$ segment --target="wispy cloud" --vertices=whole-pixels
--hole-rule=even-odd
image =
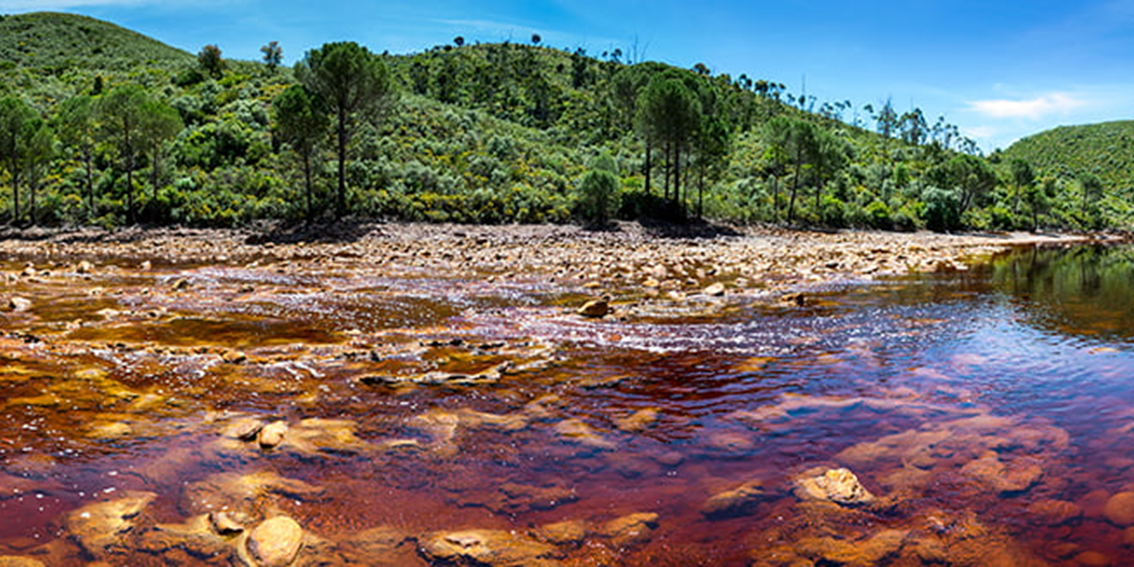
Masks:
[[[1000,119],[1023,118],[1037,120],[1052,114],[1063,114],[1086,105],[1086,101],[1066,93],[1056,92],[1034,98],[1021,100],[1005,99],[981,100],[969,102],[968,109],[984,115],[991,118]]]

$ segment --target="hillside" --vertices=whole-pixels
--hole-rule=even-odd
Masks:
[[[0,66],[19,67],[61,73],[77,69],[120,71],[132,68],[139,64],[156,65],[183,64],[192,60],[192,55],[135,32],[104,21],[77,15],[47,12],[7,16],[0,19]]]
[[[1128,221],[1130,207],[1120,200],[1091,197],[1091,210],[1080,210],[1079,185],[1060,182],[1043,198],[1021,198],[1026,189],[1012,183],[1008,169],[980,157],[974,144],[942,119],[930,125],[920,109],[855,107],[848,101],[828,102],[793,95],[773,79],[712,74],[704,64],[687,70],[655,62],[627,62],[617,49],[599,56],[542,46],[534,35],[530,44],[455,41],[409,55],[370,55],[386,67],[400,102],[353,138],[343,171],[348,213],[361,219],[454,221],[474,223],[565,222],[613,216],[626,219],[655,216],[678,220],[702,216],[722,221],[888,229],[1031,228],[1035,226],[1094,227]],[[291,69],[271,69],[258,62],[224,60],[223,69],[202,69],[197,57],[120,27],[81,16],[45,13],[0,18],[0,109],[22,107],[56,125],[38,132],[39,158],[0,162],[0,222],[123,224],[137,219],[154,224],[233,226],[268,220],[298,221],[306,215],[304,179],[295,150],[276,136],[276,100],[297,78]],[[167,130],[127,160],[98,103],[106,94],[140,86],[149,112],[167,112]],[[314,216],[328,220],[339,175],[332,140],[317,138],[312,159]],[[63,111],[87,95],[94,112],[80,137]],[[609,173],[611,181],[583,188],[596,168]],[[14,181],[25,185],[17,200]]]
[[[1117,121],[1090,125],[1060,127],[1021,139],[1002,153],[1005,160],[1022,159],[1029,162],[1044,174],[1073,179],[1083,173],[1092,173],[1100,177],[1108,188],[1125,194],[1134,189],[1134,121]]]

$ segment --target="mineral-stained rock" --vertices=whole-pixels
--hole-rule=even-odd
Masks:
[[[188,485],[182,494],[181,509],[188,514],[197,514],[215,511],[226,511],[236,514],[243,514],[251,518],[259,517],[273,496],[282,496],[299,500],[310,500],[317,499],[323,495],[325,489],[294,479],[284,478],[273,472],[264,471],[246,475],[235,473],[221,473]]]
[[[1107,567],[1112,564],[1111,559],[1106,555],[1097,551],[1085,551],[1075,556],[1075,560],[1076,564],[1085,567]]]
[[[1083,517],[1083,510],[1081,506],[1072,502],[1057,500],[1043,500],[1034,503],[1028,507],[1028,511],[1038,523],[1045,525],[1056,526],[1074,522]]]
[[[1108,499],[1103,510],[1103,514],[1107,520],[1116,525],[1122,527],[1134,526],[1134,492],[1119,492]]]
[[[560,436],[571,442],[597,449],[610,449],[614,447],[614,443],[600,435],[593,427],[578,419],[567,419],[556,424],[555,429]]]
[[[701,507],[701,513],[709,518],[728,518],[751,513],[757,504],[766,498],[767,494],[760,481],[749,481],[736,488],[715,494],[704,502]]]
[[[157,495],[151,492],[138,492],[130,491],[117,500],[92,503],[68,513],[65,518],[65,530],[91,555],[97,558],[104,559],[118,549],[130,546],[126,539],[135,527],[134,519]]]
[[[239,533],[245,530],[244,523],[245,518],[242,514],[226,511],[214,511],[208,515],[211,524],[213,528],[218,534],[225,535],[230,535]]]
[[[288,431],[289,427],[285,421],[277,421],[266,425],[259,431],[258,440],[261,447],[265,449],[271,449],[280,445]]]
[[[470,565],[484,565],[492,567],[512,567],[535,566],[549,567],[560,563],[554,559],[558,551],[555,547],[526,536],[504,530],[470,530],[427,534],[421,541],[420,552],[431,561],[443,564]]]
[[[610,311],[610,306],[608,302],[604,300],[593,300],[587,302],[577,310],[577,313],[582,316],[592,318],[600,318],[606,316]]]
[[[386,526],[381,526],[359,532],[348,537],[340,543],[339,548],[342,555],[349,565],[357,565],[391,567],[415,563],[412,546],[402,546],[407,538],[406,534],[394,528]]]
[[[616,423],[619,430],[630,433],[636,433],[644,431],[655,424],[659,418],[660,413],[657,409],[651,408],[647,408],[638,411],[626,417],[618,419]]]
[[[867,490],[850,470],[844,468],[836,469],[825,469],[821,467],[804,472],[796,481],[796,496],[802,499],[821,500],[849,506],[869,504],[875,500],[874,495]]]
[[[617,518],[606,523],[598,530],[599,534],[609,538],[614,545],[621,547],[632,545],[646,541],[652,536],[653,530],[657,528],[659,515],[655,513],[636,513]]]
[[[355,429],[357,425],[354,421],[312,418],[301,420],[296,426],[288,429],[285,448],[306,455],[312,455],[328,453],[339,454],[355,454],[368,451],[371,447],[356,436]]]
[[[0,556],[0,567],[45,567],[45,564],[35,559],[19,556]]]
[[[710,285],[703,289],[701,293],[706,296],[715,297],[719,297],[724,295],[726,290],[724,284],[718,282]]]
[[[962,467],[961,472],[975,478],[1003,495],[1008,495],[1025,491],[1037,483],[1043,476],[1044,472],[1035,459],[1027,458],[1021,458],[1008,463],[1002,462],[996,452],[987,451],[979,458]]]
[[[856,541],[831,537],[813,538],[806,538],[799,541],[796,547],[807,556],[840,565],[859,566],[863,567],[877,565],[885,558],[897,555],[908,536],[908,532],[901,530],[884,530],[865,539]]]
[[[216,561],[231,561],[234,551],[228,539],[217,533],[208,515],[202,514],[189,519],[185,524],[165,524],[156,526],[142,535],[140,539],[139,548],[151,553],[161,555],[180,550],[188,553],[194,557]]]
[[[228,423],[221,432],[221,435],[228,438],[237,439],[244,441],[250,441],[256,438],[257,434],[263,429],[264,423],[258,419],[247,417],[236,419]]]
[[[285,567],[291,564],[298,554],[303,544],[304,532],[300,525],[293,519],[285,516],[277,516],[263,522],[249,533],[245,546],[249,556],[257,567]]]
[[[533,535],[542,540],[555,545],[578,545],[582,543],[587,533],[587,526],[585,521],[581,520],[569,520],[545,525],[534,530]]]

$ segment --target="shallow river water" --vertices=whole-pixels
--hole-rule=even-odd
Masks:
[[[276,546],[295,565],[1134,565],[1134,251],[1127,248],[1022,249],[962,272],[812,288],[796,303],[753,292],[665,299],[615,288],[615,314],[590,320],[574,313],[589,293],[536,276],[502,281],[399,270],[247,262],[229,265],[143,267],[104,257],[83,268],[51,266],[36,257],[12,261],[3,291],[30,301],[0,318],[0,565],[187,565],[272,564],[254,549]],[[267,534],[266,518],[293,518],[301,533]]]

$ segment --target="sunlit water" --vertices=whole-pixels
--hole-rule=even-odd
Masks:
[[[114,565],[230,563],[233,557],[172,551],[144,538],[159,524],[179,524],[204,511],[191,501],[194,487],[218,474],[269,471],[320,488],[318,496],[266,489],[249,508],[250,514],[285,513],[333,546],[366,529],[387,525],[406,538],[387,562],[427,565],[416,547],[428,532],[472,528],[526,531],[557,521],[582,520],[592,527],[631,513],[657,513],[654,531],[632,541],[616,541],[592,529],[577,541],[559,544],[555,558],[567,564],[749,564],[791,555],[836,564],[814,541],[867,542],[883,529],[904,532],[904,543],[874,561],[883,564],[931,563],[924,541],[941,542],[942,561],[969,565],[985,545],[1025,560],[1071,565],[1104,558],[1115,564],[1133,564],[1124,523],[1106,512],[1107,502],[1134,482],[1134,253],[1125,247],[1021,250],[966,272],[828,288],[811,293],[808,306],[786,306],[762,296],[694,297],[681,302],[644,299],[601,321],[581,319],[568,308],[585,294],[535,278],[510,284],[448,279],[438,274],[281,274],[262,267],[214,266],[144,272],[122,267],[83,279],[69,273],[9,285],[8,292],[32,298],[31,311],[6,313],[0,348],[0,555],[37,557],[46,564],[78,565],[100,558]],[[346,443],[325,443],[309,451],[284,444],[272,451],[222,437],[227,424],[240,417],[287,420],[294,428],[308,418],[346,420],[355,435]],[[793,495],[794,478],[813,467],[847,467],[888,504],[882,509],[817,512]],[[91,551],[66,516],[95,501],[111,501],[132,490],[158,494],[111,548]],[[706,498],[756,479],[766,492],[758,502],[729,514],[703,514]],[[999,485],[974,462],[999,464],[1016,485]],[[1043,514],[1052,501],[1070,505],[1066,514]]]

